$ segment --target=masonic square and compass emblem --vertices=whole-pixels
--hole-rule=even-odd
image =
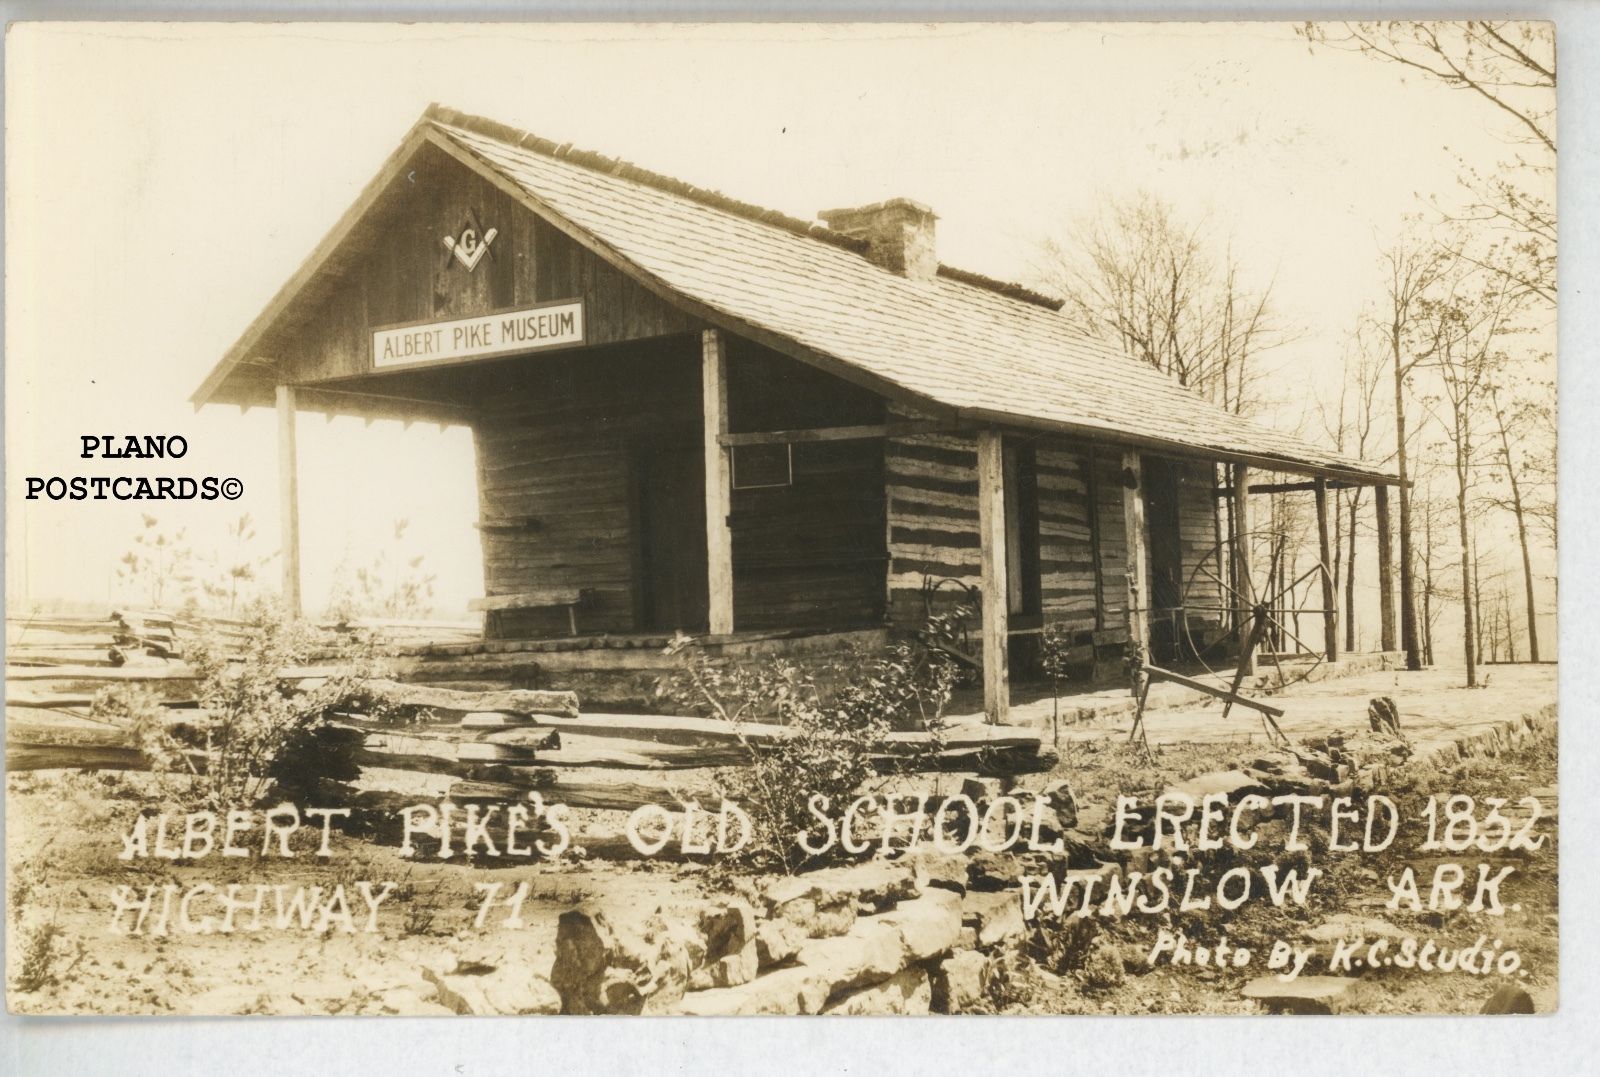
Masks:
[[[452,256],[469,272],[473,271],[489,250],[498,233],[496,228],[483,229],[475,211],[469,211],[468,218],[454,236],[446,235],[442,241],[447,252],[446,265]]]

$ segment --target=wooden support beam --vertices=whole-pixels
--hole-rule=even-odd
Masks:
[[[1396,616],[1394,593],[1394,568],[1391,535],[1391,523],[1387,486],[1380,485],[1374,488],[1378,560],[1380,623],[1380,648],[1387,653],[1397,649]]]
[[[1098,459],[1096,446],[1091,443],[1087,450],[1084,472],[1086,484],[1087,516],[1094,587],[1094,626],[1097,631],[1106,629],[1106,602],[1099,502]]]
[[[1329,662],[1338,660],[1338,614],[1335,582],[1332,576],[1332,557],[1329,527],[1326,480],[1320,478],[1315,481],[1315,499],[1320,556],[1323,569],[1321,573],[1322,585],[1325,655]]]
[[[731,453],[720,441],[729,432],[726,347],[719,330],[707,328],[702,335],[702,377],[704,433],[705,491],[709,632],[715,635],[734,632],[733,597],[732,536],[729,524],[731,509]]]
[[[1129,640],[1143,649],[1148,645],[1148,623],[1147,597],[1148,559],[1141,457],[1136,451],[1126,451],[1122,459],[1123,517],[1125,532],[1126,560],[1126,600]]]
[[[1005,722],[1009,711],[1008,646],[1008,585],[1007,581],[1003,436],[997,430],[988,429],[979,432],[977,457],[981,575],[981,602],[984,708],[987,719],[993,723]]]
[[[1248,465],[1234,464],[1232,497],[1234,526],[1234,587],[1242,601],[1255,602],[1249,495],[1251,488]],[[1239,662],[1239,672],[1246,676],[1255,674],[1255,661],[1254,648],[1247,646],[1242,649]],[[1248,613],[1244,624],[1239,625],[1240,640],[1249,640],[1252,635],[1254,618],[1253,613]]]
[[[1268,483],[1254,483],[1249,486],[1249,493],[1254,494],[1270,494],[1315,491],[1318,480],[1305,481]],[[1360,487],[1366,484],[1336,480],[1325,480],[1327,489],[1343,489]],[[1214,489],[1213,496],[1220,498],[1233,496],[1233,486],[1222,486]]]
[[[953,432],[959,429],[958,424],[936,421],[908,421],[879,424],[723,434],[718,440],[725,447],[731,447],[878,439]]]
[[[281,530],[281,555],[283,576],[282,599],[285,610],[290,616],[297,618],[302,614],[296,426],[296,392],[293,386],[279,384],[276,389]]]

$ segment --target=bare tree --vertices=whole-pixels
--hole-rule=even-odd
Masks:
[[[1529,660],[1537,663],[1540,659],[1535,586],[1528,529],[1529,507],[1524,503],[1521,461],[1514,455],[1512,428],[1515,421],[1503,406],[1498,386],[1491,383],[1489,387],[1489,400],[1499,443],[1500,455],[1509,492],[1508,503],[1502,503],[1502,507],[1509,507],[1515,520],[1522,564],[1527,627]]]
[[[1422,325],[1426,296],[1448,272],[1454,259],[1432,242],[1414,238],[1402,240],[1381,255],[1386,278],[1384,306],[1375,319],[1391,364],[1395,427],[1395,456],[1398,478],[1400,561],[1401,640],[1408,670],[1422,669],[1422,656],[1418,629],[1414,579],[1413,538],[1406,401],[1410,376],[1418,364],[1427,360],[1436,344]]]
[[[1500,125],[1518,151],[1489,174],[1463,164],[1461,182],[1468,195],[1464,207],[1440,210],[1451,220],[1474,225],[1480,243],[1461,253],[1477,266],[1502,277],[1515,291],[1553,307],[1556,297],[1557,218],[1549,182],[1556,163],[1555,95],[1557,72],[1553,23],[1468,20],[1449,22],[1382,21],[1304,24],[1300,32],[1312,44],[1358,53],[1415,72],[1444,87],[1474,95]]]
[[[1370,326],[1360,326],[1344,359],[1345,375],[1341,380],[1337,406],[1330,417],[1327,406],[1323,407],[1323,425],[1338,450],[1366,460],[1375,440],[1384,370],[1382,358],[1373,352],[1369,336]],[[1358,486],[1334,492],[1335,526],[1334,570],[1337,581],[1342,563],[1344,592],[1345,650],[1353,653],[1357,648],[1356,583],[1356,550],[1364,488]]]
[[[1422,315],[1431,342],[1428,351],[1430,368],[1437,373],[1441,389],[1439,421],[1449,448],[1456,485],[1456,513],[1461,562],[1463,632],[1467,687],[1476,687],[1479,644],[1477,623],[1478,605],[1471,531],[1479,446],[1475,422],[1487,406],[1492,381],[1504,362],[1504,335],[1512,330],[1519,303],[1507,280],[1472,270],[1456,273],[1441,281],[1437,293],[1422,298]]]
[[[1041,285],[1065,298],[1063,313],[1087,332],[1114,343],[1232,411],[1246,413],[1255,402],[1258,354],[1287,341],[1286,331],[1273,314],[1270,285],[1257,291],[1249,288],[1227,242],[1214,237],[1202,224],[1182,223],[1171,206],[1146,192],[1111,202],[1102,212],[1077,222],[1064,240],[1046,240],[1040,245],[1033,272]]]

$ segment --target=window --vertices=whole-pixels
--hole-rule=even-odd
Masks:
[[[732,453],[732,485],[734,489],[752,489],[791,486],[793,482],[792,445],[785,444],[736,446]]]

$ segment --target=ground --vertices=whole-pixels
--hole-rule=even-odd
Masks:
[[[499,959],[547,976],[558,915],[583,901],[634,908],[691,900],[712,889],[714,874],[694,865],[573,863],[511,867],[409,862],[391,847],[335,836],[334,857],[319,865],[309,841],[294,859],[205,860],[193,865],[118,860],[122,841],[150,790],[148,775],[56,771],[7,777],[7,915],[9,1004],[25,1013],[444,1013],[423,969],[491,947]],[[1264,950],[1273,938],[1297,939],[1339,914],[1371,917],[1445,947],[1465,946],[1490,930],[1500,950],[1518,950],[1523,968],[1510,977],[1367,969],[1340,1005],[1364,1012],[1476,1012],[1504,981],[1527,989],[1541,1011],[1555,1008],[1557,973],[1556,755],[1553,730],[1506,755],[1407,768],[1393,788],[1408,829],[1386,855],[1322,855],[1327,876],[1307,910],[1289,913],[1250,901],[1231,917],[1185,915],[1169,924],[1211,944],[1219,937]],[[1005,1012],[1256,1012],[1261,1005],[1240,995],[1246,982],[1264,970],[1150,966],[1145,957],[1159,923],[1135,917],[1104,927],[1087,960],[1071,933],[1046,924],[1000,962],[989,1005]],[[109,933],[108,895],[114,886],[241,882],[332,887],[364,879],[399,883],[375,933],[266,931],[228,935],[121,935]],[[1419,756],[1554,701],[1555,667],[1490,667],[1485,689],[1461,689],[1459,672],[1380,672],[1296,687],[1282,697],[1285,730],[1297,738],[1363,730],[1369,696],[1392,695]],[[1230,769],[1258,758],[1267,747],[1258,718],[1238,710],[1224,722],[1214,705],[1161,708],[1149,716],[1153,758],[1127,742],[1126,712],[1063,725],[1055,778],[1070,782],[1087,819],[1103,818],[1119,792],[1151,793],[1196,776]],[[1516,868],[1502,895],[1511,910],[1504,918],[1385,910],[1388,877],[1409,864],[1428,876],[1443,858],[1418,855],[1422,810],[1431,794],[1517,799],[1532,792],[1544,802],[1546,845],[1535,853],[1471,858]],[[482,931],[474,927],[475,881],[531,882],[522,928]],[[1022,720],[1049,722],[1048,700],[1019,707]]]
[[[1421,767],[1391,790],[1405,824],[1390,853],[1325,855],[1316,860],[1327,873],[1304,912],[1284,913],[1260,902],[1247,902],[1234,917],[1179,918],[1176,924],[1129,917],[1106,932],[1122,959],[1124,974],[1105,987],[1090,986],[1081,968],[1057,975],[1049,969],[1053,927],[1044,927],[1032,950],[1047,960],[1021,964],[997,999],[999,1012],[1120,1013],[1241,1013],[1257,1011],[1257,1004],[1240,997],[1244,985],[1263,971],[1254,964],[1245,971],[1149,963],[1149,952],[1159,926],[1175,926],[1213,946],[1220,936],[1261,953],[1277,938],[1308,943],[1307,932],[1340,917],[1369,918],[1448,949],[1469,946],[1484,933],[1499,951],[1518,951],[1522,968],[1512,976],[1429,973],[1392,967],[1351,971],[1361,978],[1340,1006],[1359,1013],[1477,1013],[1501,985],[1512,984],[1529,992],[1539,1013],[1556,1010],[1559,916],[1555,737],[1552,731],[1499,758],[1479,758],[1442,767]],[[1238,764],[1242,744],[1166,740],[1153,762],[1120,740],[1084,738],[1058,768],[1072,775],[1081,803],[1110,804],[1118,793],[1131,793]],[[1430,796],[1504,797],[1513,804],[1532,793],[1548,814],[1535,826],[1545,843],[1533,854],[1457,857],[1416,853],[1426,836],[1423,810]],[[1425,889],[1436,865],[1451,860],[1515,867],[1500,896],[1508,911],[1501,917],[1386,910],[1391,893],[1384,881],[1413,866]],[[1316,974],[1328,947],[1322,945],[1307,972]]]

